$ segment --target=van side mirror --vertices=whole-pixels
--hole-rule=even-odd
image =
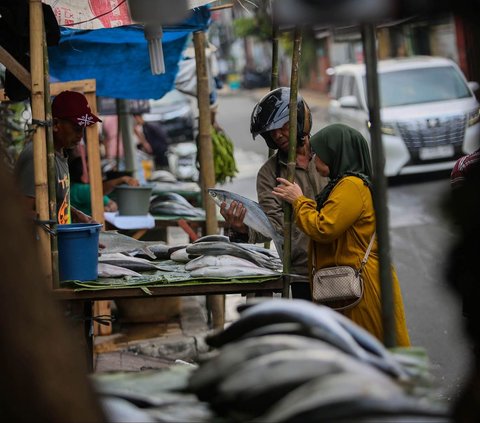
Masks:
[[[474,81],[469,81],[468,84],[469,88],[474,92],[475,92],[480,88],[480,84],[478,82]]]
[[[339,99],[339,103],[340,107],[345,108],[352,108],[357,109],[359,108],[359,104],[357,98],[354,96],[344,96]]]

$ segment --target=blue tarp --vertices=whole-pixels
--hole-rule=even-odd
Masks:
[[[192,16],[177,26],[164,27],[162,42],[166,73],[161,75],[151,75],[147,42],[144,37],[143,26],[136,25],[90,30],[76,30],[62,27],[60,45],[48,49],[50,74],[53,80],[64,82],[85,79],[96,79],[96,92],[98,96],[129,99],[157,99],[161,97],[173,88],[175,77],[178,71],[178,64],[189,35],[192,31],[207,30],[210,20],[210,12],[208,6],[194,9]]]

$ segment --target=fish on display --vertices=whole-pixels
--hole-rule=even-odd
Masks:
[[[196,240],[192,242],[194,243],[205,242],[230,242],[230,240],[228,236],[222,235],[206,235],[204,236],[200,237]]]
[[[228,191],[216,189],[208,189],[208,193],[219,207],[224,201],[229,208],[233,201],[235,201],[242,204],[247,210],[244,221],[245,224],[273,241],[277,250],[279,257],[283,259],[283,236],[277,233],[274,227],[267,216],[258,203],[240,195]]]
[[[270,335],[254,339],[250,338],[226,345],[213,357],[201,364],[191,375],[188,382],[188,391],[193,392],[202,400],[207,401],[216,396],[219,383],[235,372],[249,360],[258,357],[278,351],[284,351],[288,350],[301,351],[314,348],[339,351],[330,345],[319,340],[301,336],[289,335]]]
[[[205,212],[203,209],[195,207],[188,203],[188,206],[183,203],[176,201],[170,200],[162,201],[150,206],[150,213],[157,215],[181,216],[196,217],[205,217]]]
[[[170,255],[170,259],[174,261],[182,263],[186,263],[190,261],[191,259],[186,251],[186,248],[182,248],[177,250],[176,250]]]
[[[179,194],[175,192],[166,192],[164,193],[158,194],[154,196],[150,203],[151,206],[155,206],[161,203],[168,201],[172,201],[178,203],[190,208],[193,207],[191,203],[186,200],[186,198]]]
[[[126,268],[131,270],[138,271],[158,270],[158,267],[153,263],[151,261],[140,258],[128,256],[120,253],[116,253],[112,254],[101,254],[98,259],[98,263],[103,263],[110,264]]]
[[[204,267],[210,266],[214,266],[221,267],[219,266],[252,267],[259,267],[251,262],[247,260],[237,257],[229,255],[219,255],[217,256],[200,256],[194,259],[189,261],[185,266],[185,270],[190,271]]]
[[[235,243],[231,242],[199,242],[201,243],[190,244],[187,248],[187,253],[192,256],[209,255],[230,255],[248,260],[259,266],[274,270],[279,270],[281,267],[281,262],[279,259],[275,260],[274,258],[265,256],[266,255],[242,247]]]
[[[376,423],[418,423],[451,423],[446,407],[438,403],[429,403],[420,398],[416,398],[405,394],[397,383],[387,378],[375,378],[373,382],[369,374],[343,372],[316,378],[300,386],[286,395],[276,403],[264,414],[258,418],[258,422],[282,422],[297,423],[322,421]]]
[[[101,231],[99,234],[99,243],[105,247],[100,249],[100,253],[110,254],[111,253],[135,253],[142,252],[154,260],[156,255],[149,249],[148,244],[143,241],[140,241],[128,236],[121,234],[116,231]]]
[[[255,244],[245,243],[235,243],[239,246],[243,248],[263,254],[269,257],[272,257],[278,260],[280,259],[278,252],[274,250],[268,249],[259,245]]]
[[[192,278],[199,277],[224,277],[229,278],[237,276],[267,276],[272,275],[281,276],[281,273],[276,272],[272,270],[257,266],[248,267],[244,266],[209,266],[205,267],[201,267],[191,271],[190,274]]]
[[[141,274],[130,269],[110,264],[100,262],[98,265],[98,277],[113,278],[127,276],[142,276]]]
[[[297,322],[309,328],[310,335],[323,340],[335,346],[344,352],[353,356],[362,361],[380,369],[396,377],[403,379],[408,379],[407,373],[391,354],[386,349],[380,356],[377,350],[378,344],[373,352],[363,347],[364,343],[360,345],[352,334],[344,328],[334,316],[332,309],[303,300],[292,300],[276,299],[259,303],[247,308],[241,313],[240,318],[225,329],[212,335],[207,336],[206,341],[210,346],[219,347],[229,342],[233,342],[251,331],[267,325],[289,322]]]
[[[145,241],[145,242],[149,249],[155,256],[155,258],[161,260],[167,259],[171,256],[170,255],[169,251],[171,247],[163,243],[156,241]],[[142,252],[140,252],[135,254],[134,253],[135,257],[146,258],[150,258],[149,256]]]
[[[249,414],[258,415],[265,412],[274,403],[298,387],[316,378],[322,378],[332,374],[349,373],[353,377],[360,375],[368,375],[371,384],[383,383],[393,385],[387,376],[374,368],[363,363],[335,348],[315,348],[298,351],[292,350],[282,350],[263,355],[246,361],[222,380],[217,388],[217,395],[210,401],[214,407],[233,409],[240,411],[247,410]],[[396,392],[401,393],[401,389],[397,387]]]

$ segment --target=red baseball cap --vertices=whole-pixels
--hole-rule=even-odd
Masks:
[[[79,126],[87,127],[97,122],[102,122],[96,115],[92,113],[86,97],[81,93],[67,90],[60,93],[55,97],[52,103],[52,116],[55,118],[66,119]]]

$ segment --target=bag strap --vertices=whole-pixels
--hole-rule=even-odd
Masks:
[[[359,298],[354,301],[354,302],[349,304],[345,306],[339,307],[331,307],[333,310],[338,311],[342,311],[347,310],[354,307],[358,304],[359,304],[362,299],[363,299],[364,289],[364,283],[362,279],[360,283],[361,288],[361,292]]]
[[[358,270],[358,271],[360,275],[364,267],[367,262],[369,255],[373,246],[373,244],[375,237],[376,233],[375,231],[372,235],[371,239],[365,254],[364,258],[363,258],[359,269]]]

